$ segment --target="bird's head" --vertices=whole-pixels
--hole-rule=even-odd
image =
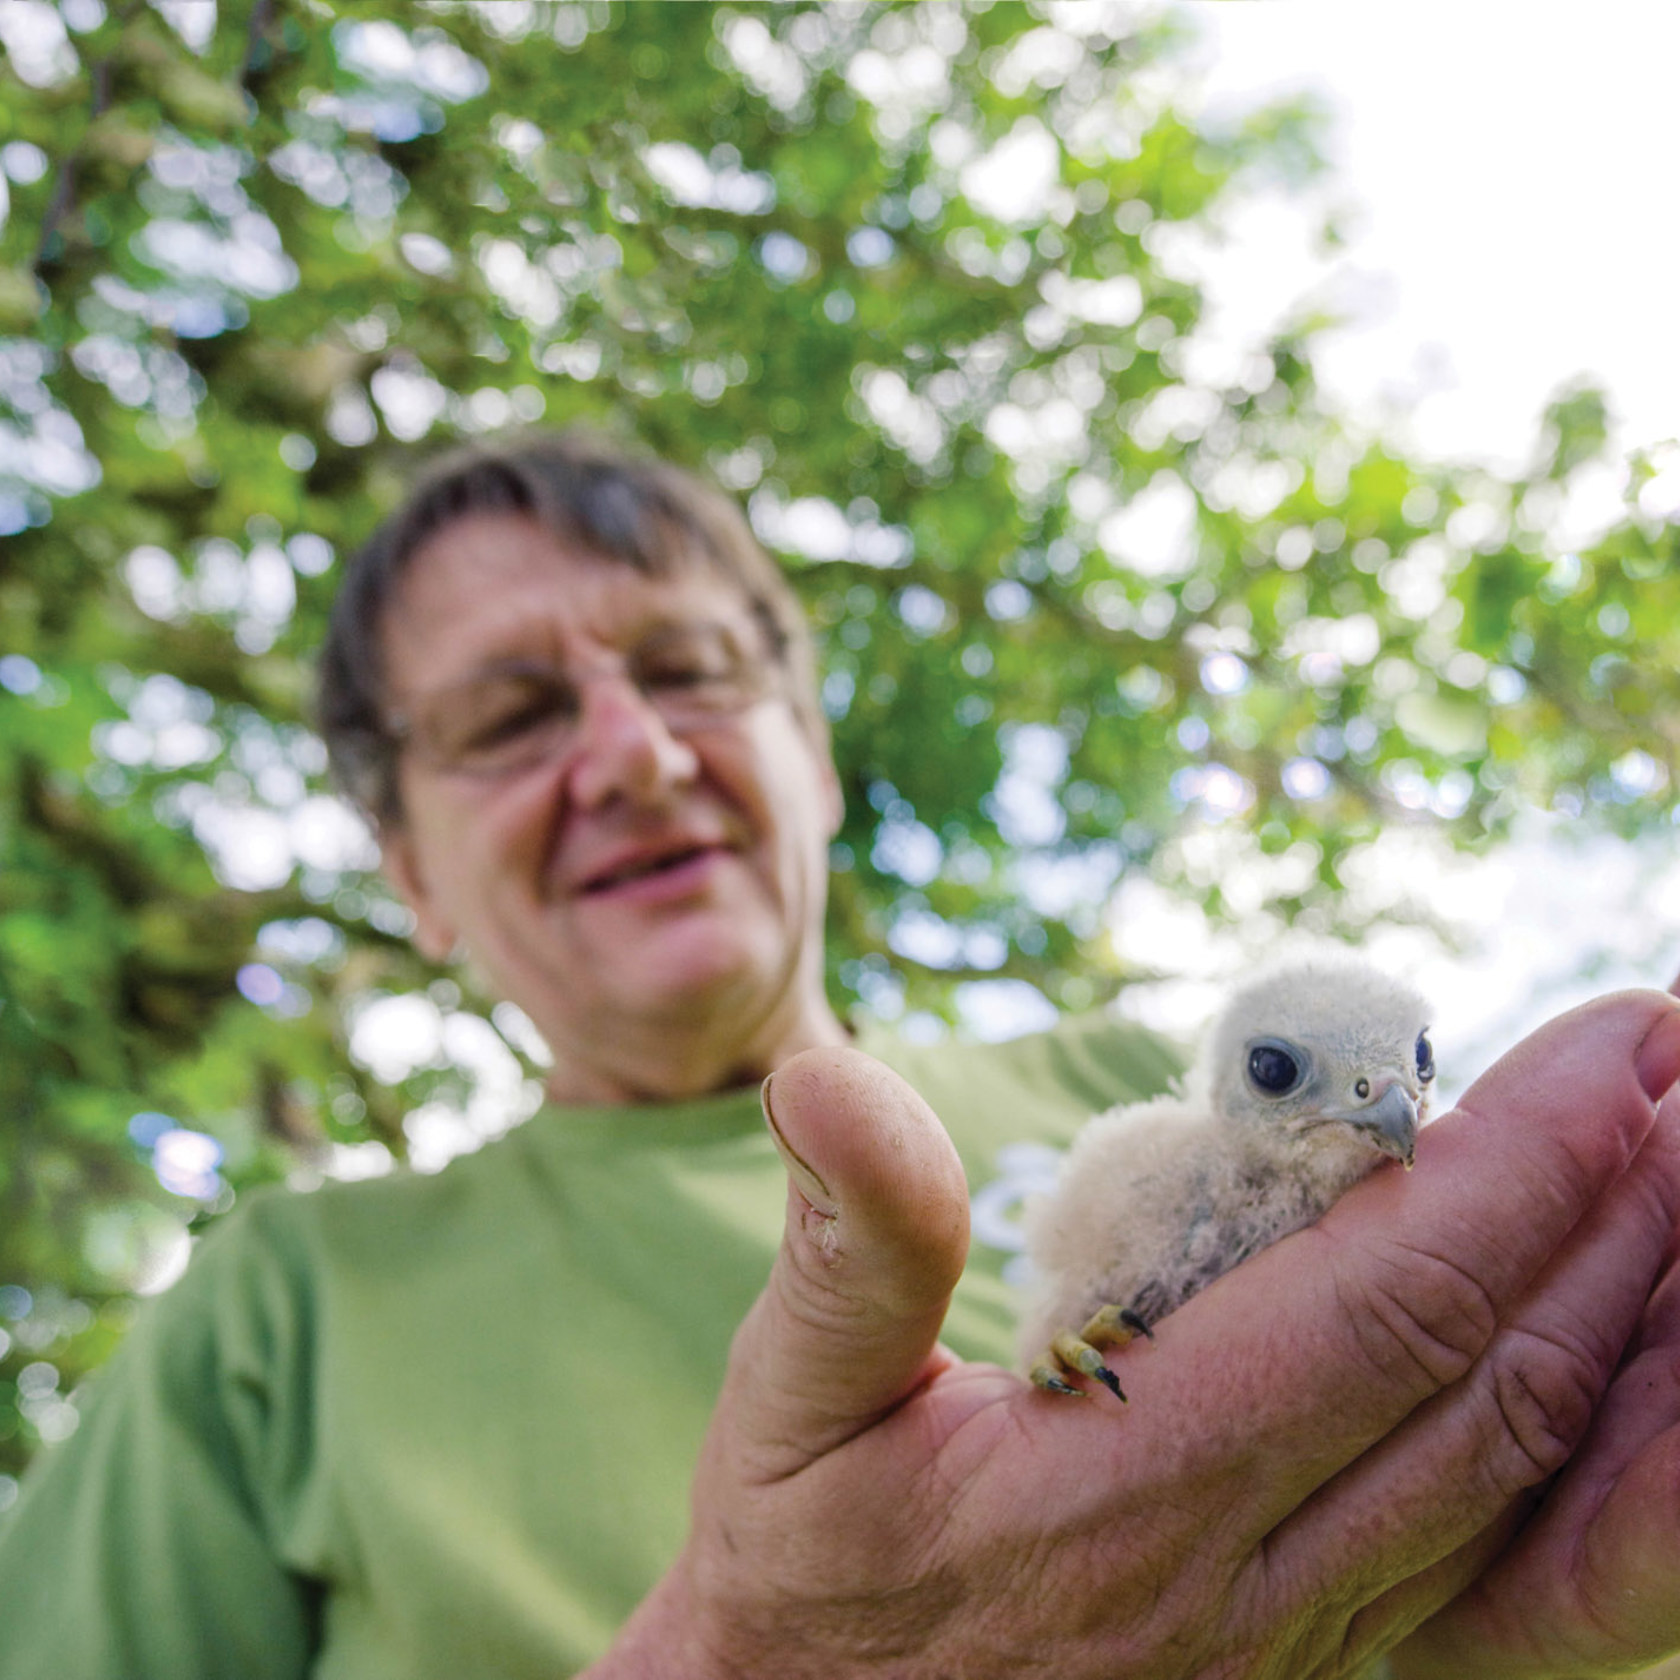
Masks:
[[[1235,991],[1207,1034],[1197,1069],[1216,1110],[1237,1126],[1260,1128],[1259,1137],[1331,1161],[1369,1164],[1377,1151],[1411,1165],[1418,1130],[1425,1120],[1434,1068],[1425,1001],[1411,987],[1375,965],[1338,949],[1283,961],[1255,975]]]

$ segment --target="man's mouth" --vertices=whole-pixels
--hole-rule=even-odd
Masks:
[[[714,844],[699,843],[660,853],[631,859],[589,878],[581,888],[584,896],[604,893],[632,882],[670,874],[721,849]]]

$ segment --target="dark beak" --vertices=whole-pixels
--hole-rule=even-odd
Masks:
[[[1354,1129],[1369,1136],[1372,1142],[1385,1153],[1401,1161],[1408,1170],[1412,1167],[1418,1128],[1418,1106],[1402,1084],[1397,1082],[1389,1085],[1375,1102],[1366,1107],[1341,1116]]]

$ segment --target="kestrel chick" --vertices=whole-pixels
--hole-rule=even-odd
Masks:
[[[1212,1023],[1178,1092],[1099,1114],[1074,1139],[1055,1190],[1029,1210],[1025,1229],[1036,1294],[1022,1320],[1022,1362],[1037,1386],[1064,1393],[1082,1393],[1065,1379],[1073,1371],[1096,1377],[1125,1399],[1099,1349],[1124,1345],[1238,1263],[1317,1218],[1345,1191],[1388,1156],[1410,1168],[1434,1073],[1426,1003],[1411,987],[1366,961],[1334,948],[1276,963],[1240,985]]]

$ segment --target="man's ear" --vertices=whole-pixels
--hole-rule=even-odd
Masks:
[[[831,842],[838,836],[844,820],[844,797],[833,755],[832,740],[827,720],[820,711],[796,707],[794,713],[797,725],[805,737],[812,752],[818,780],[817,794],[824,816],[825,838]]]
[[[831,842],[838,836],[844,820],[844,797],[832,755],[824,742],[824,749],[818,753],[819,795],[824,809],[826,838]]]
[[[383,874],[414,915],[416,923],[412,942],[422,955],[434,962],[447,962],[455,952],[457,938],[453,925],[429,890],[413,839],[407,829],[399,825],[388,825],[380,831],[381,865]]]

